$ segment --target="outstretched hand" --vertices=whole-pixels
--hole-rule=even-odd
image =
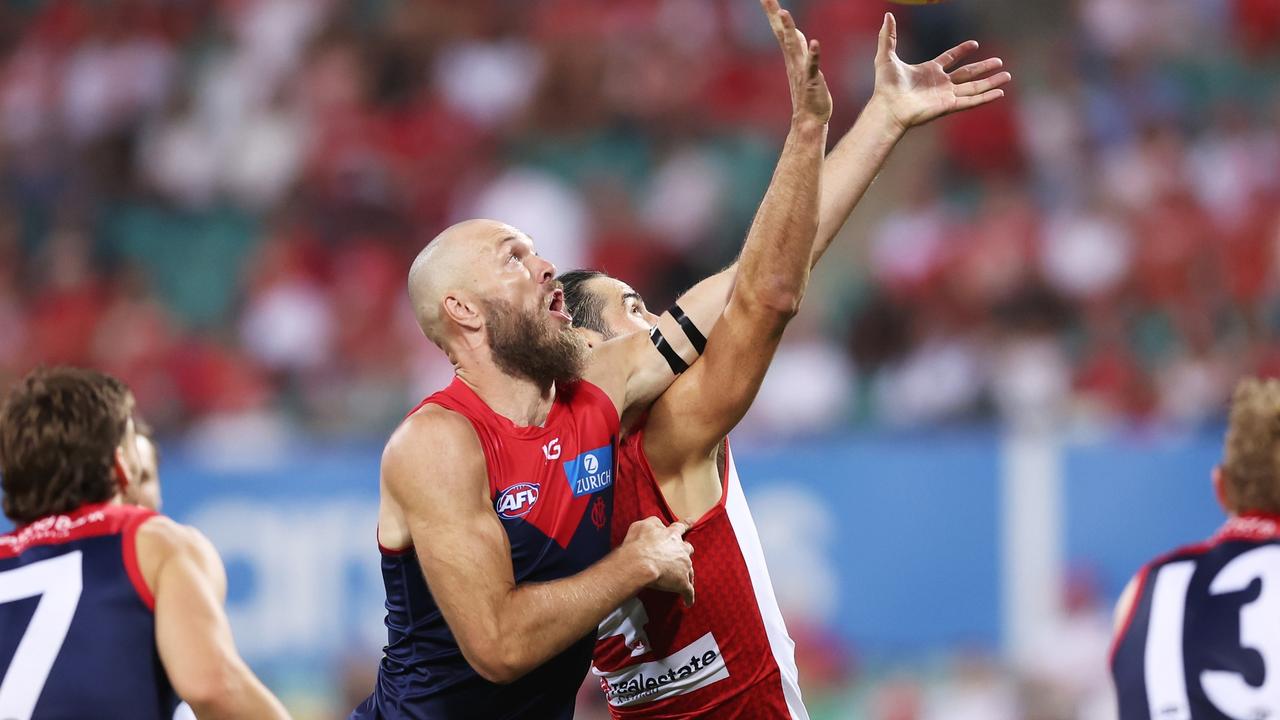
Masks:
[[[787,10],[781,9],[777,0],[761,0],[761,4],[769,20],[770,25],[783,52],[789,79],[793,110],[793,119],[811,119],[824,124],[829,120],[832,112],[832,99],[824,77],[820,69],[820,45],[817,40],[807,40],[796,26],[793,18]]]
[[[880,33],[875,64],[875,89],[873,98],[883,102],[893,119],[904,131],[942,116],[976,107],[1003,97],[1004,91],[1000,88],[1011,80],[1011,73],[1005,72],[991,73],[1002,67],[1002,59],[992,58],[950,69],[964,57],[978,48],[978,43],[971,40],[956,46],[929,61],[915,65],[905,64],[897,54],[897,34],[896,19],[892,13],[886,13]]]

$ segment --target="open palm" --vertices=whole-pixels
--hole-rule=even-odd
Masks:
[[[982,105],[1002,97],[1004,92],[1001,87],[1012,79],[1009,72],[991,73],[1003,66],[1000,58],[992,58],[965,65],[948,72],[958,61],[978,47],[977,41],[967,41],[924,63],[910,65],[902,61],[896,53],[897,41],[896,17],[887,12],[880,33],[876,59],[875,95],[884,102],[892,117],[905,130],[942,116]]]

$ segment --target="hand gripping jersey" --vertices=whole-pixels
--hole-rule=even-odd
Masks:
[[[0,537],[0,719],[29,719],[159,720],[173,717],[179,702],[162,667],[156,647],[152,596],[138,570],[134,542],[138,527],[156,513],[138,507],[95,503],[65,515],[48,516]]]
[[[1139,573],[1133,607],[1118,634],[1112,653],[1112,670],[1116,686],[1121,720],[1226,720],[1280,717],[1280,516],[1252,514],[1230,519],[1209,541],[1179,549],[1152,562]]]
[[[456,379],[448,388],[427,398],[420,406],[435,404],[467,417],[476,431],[485,456],[491,500],[509,538],[516,583],[556,580],[581,572],[608,554],[619,418],[612,402],[602,390],[584,381],[558,386],[555,400],[543,427],[518,427],[491,410],[467,385]],[[572,718],[576,693],[588,671],[594,637],[587,636],[511,685],[497,685],[484,680],[469,666],[430,593],[412,547],[399,552],[382,549],[382,568],[386,593],[388,640],[374,693],[354,713],[351,718],[507,719],[552,720]]]
[[[614,718],[786,718],[808,720],[798,687],[793,643],[787,632],[773,592],[760,542],[726,443],[721,502],[693,525],[684,538],[694,546],[696,602],[687,609],[678,595],[646,590],[616,611],[600,626],[593,664]],[[613,542],[620,543],[631,523],[655,515],[668,524],[677,519],[667,505],[643,450],[642,430],[625,438],[620,448],[619,477],[614,499]]]

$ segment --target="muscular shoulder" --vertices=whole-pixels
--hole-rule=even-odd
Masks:
[[[212,544],[205,535],[193,527],[181,524],[163,515],[155,515],[139,525],[135,542],[138,562],[145,579],[154,592],[157,577],[162,567],[175,559],[184,559],[194,562],[206,575],[216,579],[222,575],[221,560]]]
[[[212,551],[212,546],[206,537],[195,528],[179,523],[164,515],[155,515],[144,522],[139,528],[136,542],[140,545],[145,544],[154,548],[172,552],[189,552],[195,554],[204,554]]]
[[[450,487],[457,483],[470,483],[472,475],[485,472],[484,454],[477,435],[469,420],[458,413],[435,405],[428,405],[407,419],[392,435],[384,449],[382,459],[382,481],[397,499],[435,487]],[[432,481],[425,487],[419,480],[424,477],[424,473],[430,473]]]
[[[438,461],[469,454],[480,449],[479,440],[470,422],[460,414],[437,405],[427,405],[405,420],[390,437],[383,451],[382,462],[384,470],[427,459]]]

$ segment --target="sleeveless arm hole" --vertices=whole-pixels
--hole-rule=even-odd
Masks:
[[[701,524],[703,520],[711,517],[718,511],[728,512],[726,508],[729,491],[730,478],[734,470],[730,449],[728,437],[726,436],[720,445],[723,456],[718,464],[721,490],[720,497],[714,506],[697,519],[694,525]]]
[[[414,548],[412,541],[403,548],[397,549],[388,548],[381,543],[378,528],[375,524],[375,538],[380,554],[384,556],[395,557],[401,556],[406,554]]]
[[[155,600],[153,592],[147,585],[140,568],[138,561],[136,539],[139,528],[148,520],[159,515],[154,512],[139,512],[127,520],[122,530],[122,556],[127,575],[139,598],[149,611],[154,612],[155,608]]]
[[[636,455],[643,468],[645,480],[653,485],[653,490],[663,514],[663,520],[669,524],[680,519],[689,522],[689,532],[707,523],[720,512],[725,512],[728,493],[731,464],[727,437],[723,442],[724,461],[722,466],[717,468],[720,476],[721,492],[719,500],[696,519],[678,518],[671,508],[648,458],[644,443],[644,427],[635,432]]]
[[[596,385],[586,380],[577,380],[577,391],[584,391],[592,397],[594,404],[602,408],[605,416],[611,426],[611,434],[618,435],[621,427],[621,418],[617,408],[605,391]]]
[[[1143,597],[1152,565],[1146,565],[1138,573],[1131,598],[1129,607],[1125,611],[1124,618],[1115,631],[1108,655],[1108,667],[1114,667],[1115,657],[1127,634],[1135,618]]]

